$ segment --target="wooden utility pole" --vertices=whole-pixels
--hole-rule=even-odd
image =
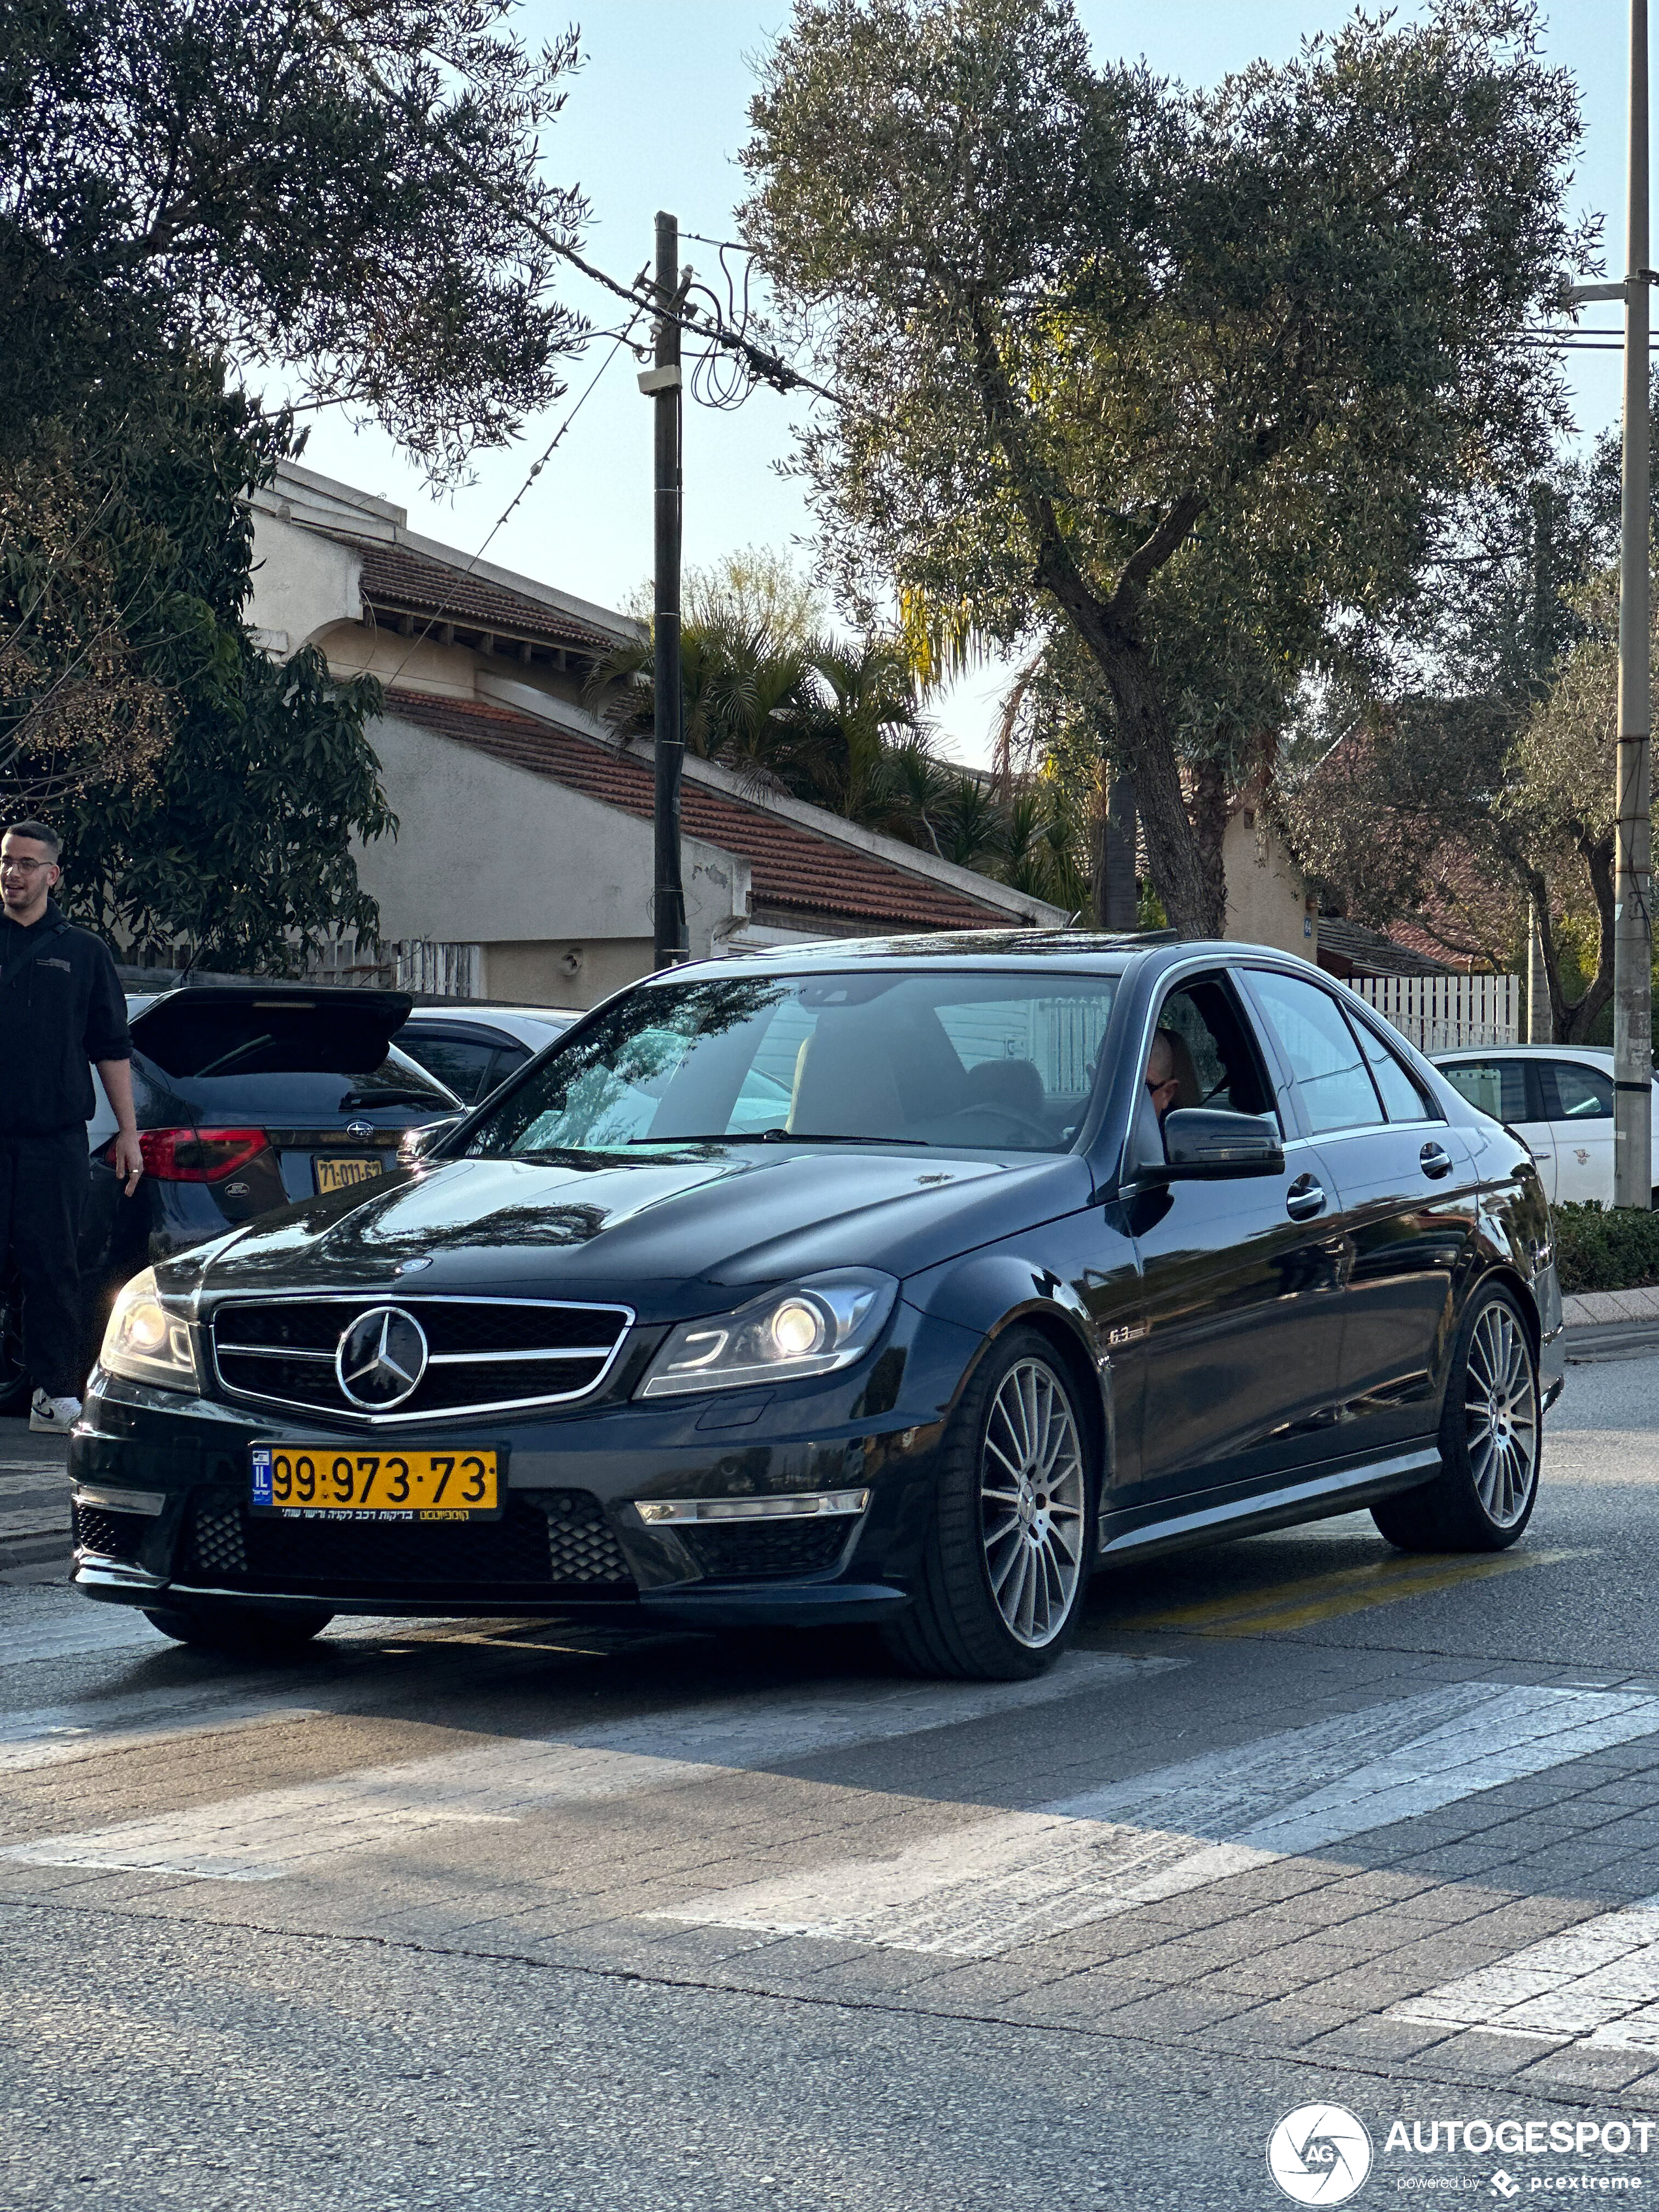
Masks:
[[[1650,787],[1650,691],[1649,252],[1649,127],[1647,0],[1632,0],[1626,338],[1622,472],[1614,951],[1614,1205],[1648,1209],[1651,1197],[1651,959]]]
[[[654,367],[639,375],[640,388],[652,398],[654,420],[654,789],[653,967],[659,969],[686,961],[689,951],[681,864],[680,796],[684,749],[680,599],[682,526],[680,325],[665,312],[656,325]],[[659,211],[655,224],[657,301],[665,311],[676,309],[679,289],[678,219]]]

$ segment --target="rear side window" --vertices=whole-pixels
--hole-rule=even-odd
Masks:
[[[1266,969],[1250,972],[1249,982],[1279,1041],[1296,1081],[1313,1133],[1321,1134],[1375,1124],[1383,1118],[1377,1094],[1353,1033],[1338,1005],[1322,988],[1297,978]]]
[[[1431,1105],[1403,1061],[1360,1020],[1352,1022],[1391,1122],[1407,1122],[1442,1118],[1438,1110]]]
[[[486,1093],[495,1048],[492,1042],[460,1036],[418,1032],[403,1036],[404,1048],[437,1077],[466,1104],[474,1103]]]
[[[1545,1118],[1580,1123],[1613,1118],[1613,1078],[1589,1066],[1567,1061],[1544,1062],[1540,1071],[1543,1078]]]
[[[1495,1119],[1510,1124],[1524,1122],[1532,1118],[1528,1110],[1524,1064],[1516,1060],[1480,1060],[1462,1062],[1443,1067],[1441,1072],[1456,1091],[1474,1107]]]

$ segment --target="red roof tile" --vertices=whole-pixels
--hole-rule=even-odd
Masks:
[[[349,544],[362,554],[362,594],[365,601],[429,617],[434,620],[498,629],[605,655],[616,648],[617,636],[538,599],[404,546],[338,534],[339,542]]]
[[[682,788],[682,820],[686,833],[749,861],[754,904],[812,915],[825,915],[891,927],[953,930],[984,927],[990,918],[1005,924],[1018,919],[1005,908],[962,893],[687,779]],[[647,820],[653,814],[653,773],[649,763],[507,708],[396,689],[387,694],[388,710]]]

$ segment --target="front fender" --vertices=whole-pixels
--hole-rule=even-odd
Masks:
[[[902,1297],[930,1318],[969,1333],[976,1346],[963,1368],[952,1401],[960,1397],[980,1364],[1011,1326],[1036,1325],[1052,1338],[1086,1393],[1088,1407],[1109,1464],[1115,1458],[1112,1352],[1139,1340],[1142,1333],[1140,1279],[1132,1243],[1109,1225],[1097,1208],[1064,1222],[1046,1225],[1041,1255],[1028,1238],[1011,1239],[906,1281]]]

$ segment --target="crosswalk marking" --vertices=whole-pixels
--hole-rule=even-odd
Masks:
[[[1395,2008],[1393,2019],[1455,2029],[1477,2028],[1559,2044],[1582,2041],[1591,2047],[1659,2051],[1659,1897],[1650,1897],[1634,1905],[1599,1916]]]
[[[829,1683],[786,1695],[766,1691],[575,1729],[554,1741],[520,1740],[355,1771],[313,1784],[253,1792],[220,1802],[6,1847],[0,1860],[152,1871],[232,1881],[275,1880],[343,1850],[381,1847],[434,1826],[516,1820],[531,1812],[599,1802],[940,1728],[1064,1699],[1093,1696],[1186,1663],[1170,1657],[1075,1653],[1039,1680],[1018,1684]]]
[[[908,1847],[890,1858],[849,1860],[697,1897],[654,1917],[984,1959],[1288,1856],[1316,1854],[1347,1839],[1659,1729],[1659,1698],[1637,1692],[1478,1682],[1452,1685],[1214,1753],[1030,1811],[1008,1812]]]
[[[1114,1624],[1123,1630],[1173,1630],[1224,1638],[1290,1632],[1372,1607],[1583,1555],[1580,1551],[1527,1549],[1478,1558],[1422,1555],[1390,1558],[1133,1617]]]

